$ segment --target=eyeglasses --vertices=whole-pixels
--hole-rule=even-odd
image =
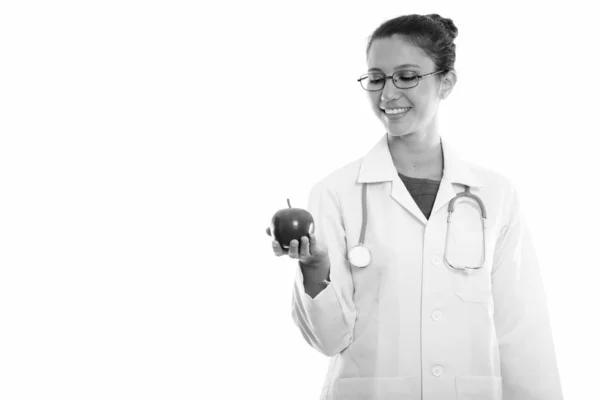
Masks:
[[[387,80],[388,79],[392,79],[393,84],[400,89],[407,89],[415,87],[419,84],[420,79],[432,75],[444,72],[447,70],[442,70],[422,75],[418,75],[415,71],[399,70],[390,76],[386,76],[384,73],[378,72],[372,72],[361,76],[358,80],[360,83],[362,88],[368,91],[378,91],[383,89]]]

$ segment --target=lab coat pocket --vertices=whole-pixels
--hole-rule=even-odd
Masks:
[[[492,301],[492,293],[488,290],[484,289],[482,290],[473,290],[457,291],[456,294],[459,298],[466,302],[484,303],[488,303]]]
[[[489,268],[485,267],[480,269],[468,271],[454,270],[452,271],[453,277],[453,289],[457,296],[463,301],[473,303],[487,303],[492,302],[492,298],[491,277],[489,272]]]
[[[410,376],[406,377],[371,377],[349,378],[340,378],[337,383],[335,400],[371,400],[375,399],[382,400],[421,400],[421,395],[420,388],[421,382],[419,376]]]
[[[456,376],[456,400],[502,400],[502,378],[494,376]]]

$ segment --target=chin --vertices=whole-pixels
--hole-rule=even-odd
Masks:
[[[411,130],[398,128],[398,127],[389,126],[385,125],[386,130],[387,132],[390,136],[399,137],[406,136],[411,134],[414,132]]]

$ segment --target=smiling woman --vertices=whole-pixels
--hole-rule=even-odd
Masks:
[[[399,173],[419,178],[441,179],[442,167],[442,154],[439,148],[433,148],[432,160],[427,157],[408,155],[404,140],[416,140],[409,135],[419,137],[420,142],[430,142],[424,146],[429,148],[437,139],[437,113],[439,102],[450,94],[457,80],[457,74],[454,69],[455,57],[455,45],[453,41],[459,32],[452,21],[435,14],[429,16],[412,15],[391,20],[377,28],[370,37],[367,47],[367,56],[368,74],[359,79],[363,88],[367,90],[373,110],[384,125],[390,137],[390,147]],[[389,78],[393,84],[387,84]]]
[[[323,354],[332,357],[320,399],[462,399],[519,400],[523,399],[560,400],[562,395],[540,270],[515,188],[506,177],[463,160],[439,132],[437,118],[440,102],[449,96],[458,79],[454,68],[456,27],[452,21],[434,14],[400,16],[384,23],[370,36],[366,56],[368,71],[358,79],[386,133],[364,156],[327,175],[312,187],[307,208],[315,220],[315,233],[291,242],[288,257],[298,260],[293,296],[292,317],[307,343]],[[349,250],[364,247],[370,262],[356,264]],[[273,250],[278,257],[285,254],[279,243],[273,240]]]

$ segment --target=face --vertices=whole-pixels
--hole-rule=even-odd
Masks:
[[[442,86],[439,79],[445,74],[440,73],[419,79],[418,86],[407,89],[400,89],[395,86],[391,79],[386,80],[383,90],[368,93],[373,110],[378,118],[382,121],[388,133],[393,136],[403,136],[411,134],[425,135],[435,123],[435,118],[440,99]],[[373,41],[367,57],[368,73],[377,72],[382,72],[389,76],[399,70],[406,71],[406,74],[414,73],[422,75],[437,71],[434,62],[418,47],[411,44],[395,34],[393,37],[377,39]],[[397,109],[409,107],[408,111],[397,114],[387,114],[384,109]]]

